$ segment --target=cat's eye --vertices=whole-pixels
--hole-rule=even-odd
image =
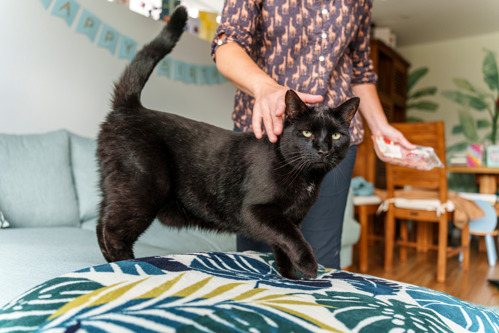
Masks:
[[[332,137],[333,140],[338,140],[341,136],[341,134],[336,132],[336,133],[333,134]]]
[[[312,132],[308,130],[304,130],[303,132],[302,130],[302,135],[307,138],[311,137],[312,136]]]

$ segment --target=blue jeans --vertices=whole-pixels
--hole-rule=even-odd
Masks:
[[[301,228],[303,235],[312,247],[318,263],[329,268],[340,268],[340,259],[341,239],[344,214],[349,188],[357,153],[357,146],[351,146],[345,158],[337,167],[327,174],[321,185],[320,195],[317,201],[309,211],[302,223]],[[243,251],[250,250],[264,252],[272,252],[270,246],[265,243],[252,240],[244,236],[237,235],[237,251]]]

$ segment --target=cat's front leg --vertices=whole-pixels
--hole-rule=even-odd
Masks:
[[[280,245],[272,245],[280,274],[291,279],[299,279],[299,277],[296,273],[295,269],[299,271],[305,278],[315,278],[317,275],[318,265],[314,254],[312,248],[304,238],[299,229],[293,226],[296,229],[291,232],[287,229],[286,235]]]
[[[315,278],[317,275],[318,265],[314,254],[312,248],[305,239],[298,226],[282,215],[280,208],[269,205],[253,205],[247,209],[245,215],[247,219],[246,223],[250,225],[249,237],[265,242],[270,245],[275,249],[280,249],[276,252],[274,249],[276,256],[276,262],[279,268],[280,273],[289,278],[296,279],[297,276],[293,269],[288,266],[290,262],[305,278]]]
[[[301,278],[300,277],[297,273],[295,268],[293,264],[286,254],[283,250],[276,246],[272,246],[272,247],[274,254],[279,273],[284,277],[295,280],[299,280]]]

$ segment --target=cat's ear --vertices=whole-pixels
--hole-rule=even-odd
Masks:
[[[338,112],[341,116],[343,120],[350,123],[358,109],[360,102],[360,98],[356,97],[353,97],[340,105],[340,106],[336,108],[335,112]]]
[[[304,112],[308,111],[308,107],[299,97],[293,90],[287,90],[285,97],[285,102],[286,106],[285,113],[286,118],[289,122],[293,122],[299,115],[304,113]]]

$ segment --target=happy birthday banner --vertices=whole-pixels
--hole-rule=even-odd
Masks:
[[[80,4],[75,0],[56,0],[51,11],[52,15],[63,19],[71,29],[79,11],[81,14],[76,22],[75,32],[81,34],[86,35],[93,44],[97,38],[97,46],[103,48],[108,49],[112,55],[131,61],[136,53],[137,42],[130,38],[120,33],[111,26],[103,22],[94,14],[84,8],[80,10]],[[157,74],[176,81],[180,81],[187,84],[210,85],[225,83],[228,80],[220,74],[215,65],[200,65],[188,63],[167,56],[158,64]],[[48,9],[53,0],[40,0],[44,8]]]

